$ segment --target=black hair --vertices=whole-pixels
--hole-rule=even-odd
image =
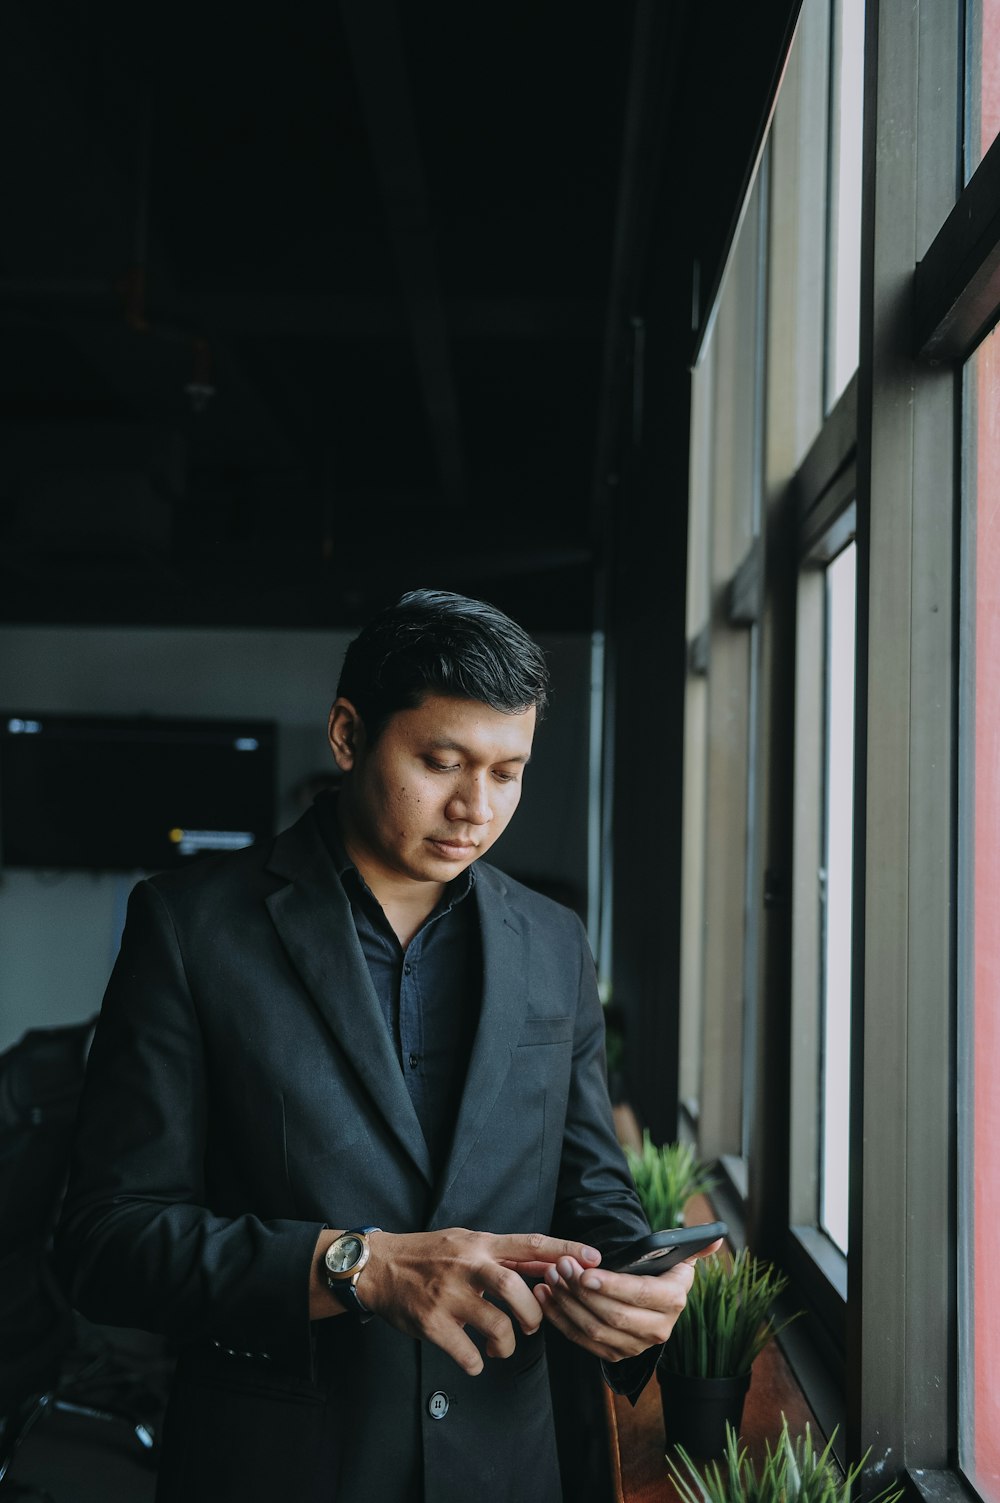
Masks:
[[[473,699],[504,713],[521,713],[534,706],[540,719],[548,698],[548,669],[541,649],[518,624],[487,602],[444,591],[421,589],[408,592],[375,616],[347,646],[336,694],[349,700],[361,716],[369,741],[374,741],[395,712],[418,706],[429,693]]]

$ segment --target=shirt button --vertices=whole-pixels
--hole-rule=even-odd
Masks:
[[[442,1391],[436,1391],[430,1397],[427,1405],[428,1413],[432,1419],[441,1420],[447,1415],[450,1405],[450,1401],[446,1393]]]
[[[420,1062],[420,1056],[415,1053],[410,1053],[408,1059],[409,1064],[411,1069],[416,1069]]]
[[[411,975],[412,968],[410,964],[406,963],[403,968],[405,975]]]

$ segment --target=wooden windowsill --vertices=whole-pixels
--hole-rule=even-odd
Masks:
[[[664,1429],[659,1387],[654,1375],[633,1407],[627,1400],[606,1390],[606,1403],[615,1503],[678,1503],[679,1495],[673,1483],[665,1457]],[[826,1440],[795,1379],[777,1341],[771,1342],[756,1360],[744,1409],[741,1438],[755,1464],[764,1459],[766,1441],[773,1447],[780,1432],[780,1414],[784,1411],[793,1437],[803,1432],[807,1422],[815,1439],[822,1445]]]

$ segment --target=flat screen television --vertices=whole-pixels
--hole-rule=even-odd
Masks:
[[[276,727],[271,721],[62,715],[15,709],[0,714],[0,867],[60,870],[155,871],[186,865],[207,852],[241,848],[274,834]]]

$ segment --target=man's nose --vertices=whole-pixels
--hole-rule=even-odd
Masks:
[[[471,776],[464,780],[451,799],[447,811],[450,818],[463,819],[473,824],[482,825],[488,823],[493,817],[487,781],[485,776]]]

